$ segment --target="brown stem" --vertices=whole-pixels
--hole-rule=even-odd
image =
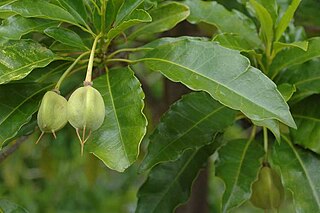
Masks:
[[[14,144],[9,147],[5,148],[4,150],[0,152],[0,164],[3,161],[9,156],[17,150],[22,143],[26,141],[28,137],[27,136],[23,136],[19,138],[18,138]]]

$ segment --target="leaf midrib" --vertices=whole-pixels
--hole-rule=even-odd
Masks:
[[[218,85],[223,87],[232,92],[243,98],[244,98],[254,105],[272,114],[275,117],[271,117],[268,119],[272,119],[273,118],[281,121],[285,123],[285,124],[289,124],[288,123],[281,119],[279,116],[263,107],[262,106],[257,104],[249,99],[247,97],[243,96],[236,91],[230,88],[225,86],[223,83],[219,82],[214,79],[208,77],[198,72],[196,72],[191,69],[180,64],[175,63],[175,62],[163,59],[157,58],[145,58],[142,60],[148,60],[161,61],[165,63],[170,63],[174,65],[190,71],[191,72],[202,77],[211,81],[212,81]],[[238,75],[241,75],[245,73],[245,72],[242,73]],[[210,94],[211,94],[209,91],[205,90],[206,91]],[[170,77],[165,74],[169,79]],[[233,108],[234,109],[239,110],[240,108],[239,109]],[[251,67],[249,65],[249,67],[247,70]],[[179,80],[179,82],[183,82]],[[189,85],[187,86],[191,88]],[[231,108],[233,107],[227,106]],[[242,113],[246,114],[245,112]],[[164,72],[162,71],[161,71],[162,73]],[[220,100],[219,101],[220,103]]]
[[[185,164],[178,173],[173,180],[169,185],[166,190],[162,193],[160,194],[163,195],[160,200],[159,200],[155,206],[155,207],[152,212],[154,212],[155,208],[156,210],[158,206],[161,202],[165,196],[164,195],[168,193],[173,185],[177,182],[178,177],[182,176],[181,175],[185,170],[188,166],[191,161],[192,161],[194,157],[197,153],[198,149],[197,151],[194,151],[194,152],[189,158]]]
[[[251,141],[249,140],[246,144],[246,145],[242,153],[241,158],[238,169],[237,171],[235,180],[232,188],[229,194],[228,200],[226,201],[224,205],[224,209],[223,212],[227,212],[228,208],[228,206],[230,202],[232,195],[235,190],[236,184],[238,183],[239,177],[241,170],[244,159],[248,149],[252,142],[252,139]]]
[[[298,161],[301,166],[302,170],[303,168],[303,172],[304,172],[310,187],[312,191],[313,196],[315,197],[316,203],[318,206],[320,210],[320,200],[312,183],[312,179],[311,181],[310,176],[307,170],[304,165],[302,160],[301,160],[300,156],[295,149],[292,144],[289,140],[289,139],[285,137],[285,140],[286,142],[290,147],[292,151],[295,155]]]
[[[11,74],[18,72],[23,69],[25,69],[29,67],[33,68],[32,67],[32,66],[38,63],[41,63],[46,61],[47,59],[49,62],[49,63],[54,60],[55,60],[55,58],[51,58],[47,57],[47,58],[42,59],[32,63],[26,65],[14,70],[15,71],[9,72],[7,72],[0,76],[0,82],[1,84],[8,81],[7,79],[7,81],[3,81],[3,78]],[[45,65],[43,66],[37,66],[40,67],[44,67]],[[12,79],[17,79],[15,78],[14,78]]]
[[[119,121],[116,108],[114,102],[113,98],[113,94],[111,88],[109,76],[109,72],[107,72],[106,76],[107,80],[107,84],[108,88],[110,94],[111,102],[114,112],[114,116],[115,116],[118,129],[120,137],[121,142],[121,146],[126,158],[128,161],[129,163],[130,161],[130,160],[126,151],[123,138],[122,135],[121,126],[120,128]]]
[[[186,135],[191,131],[197,126],[205,120],[218,112],[224,108],[226,107],[224,106],[222,106],[217,109],[216,109],[205,116],[193,125],[186,131],[180,136],[174,140],[169,143],[165,146],[159,150],[153,159],[155,159],[165,150],[174,143],[179,140]]]

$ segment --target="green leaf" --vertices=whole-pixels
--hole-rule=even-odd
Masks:
[[[148,35],[152,34],[166,31],[172,28],[177,24],[187,18],[190,13],[189,8],[183,4],[176,2],[168,2],[150,11],[150,14],[152,18],[152,22],[147,24],[142,24],[138,26],[137,27],[132,34],[128,36],[128,39],[132,40],[136,38],[136,37]]]
[[[219,34],[214,37],[213,40],[214,41],[218,42],[220,45],[225,47],[243,52],[247,52],[253,49],[251,45],[247,40],[242,40],[244,39],[240,36],[236,34],[226,33],[222,34]]]
[[[292,48],[281,51],[275,58],[272,63],[270,67],[270,73],[272,77],[272,79],[283,69],[291,67],[291,66],[301,64],[307,61],[320,56],[320,37],[315,37],[308,40],[308,42],[309,42],[307,51],[302,50],[297,48]]]
[[[224,146],[218,150],[219,160],[216,167],[216,176],[220,177],[225,183],[225,191],[223,195],[222,206],[222,212],[227,212],[231,209],[240,205],[250,198],[251,194],[251,185],[253,181],[257,178],[257,174],[261,166],[260,161],[264,154],[263,148],[255,141],[250,141],[243,139],[238,140],[230,141]]]
[[[1,141],[0,147],[1,147],[7,144],[5,143],[15,136],[19,130],[24,124],[28,123],[34,113],[38,110],[38,106],[43,95],[45,91],[52,87],[52,85],[36,83],[20,83],[18,84],[12,84],[0,85],[0,143]]]
[[[186,202],[190,194],[192,184],[194,179],[196,178],[199,171],[207,161],[208,157],[214,152],[212,146],[205,146],[197,150],[188,150],[177,160],[173,162],[169,162],[158,165],[151,170],[147,180],[141,187],[138,193],[138,203],[136,213],[172,213],[175,208],[180,204]]]
[[[85,26],[87,25],[86,22],[86,21],[88,17],[83,0],[57,0],[61,6],[71,14],[77,22]]]
[[[50,27],[57,26],[59,23],[56,21],[48,20],[33,18],[25,18],[21,16],[17,15],[10,17],[2,22],[2,24],[0,27],[0,37],[5,38],[9,40],[20,40],[22,36],[27,34],[31,32],[41,32],[47,28]]]
[[[313,94],[319,94],[320,92],[320,71],[319,67],[320,65],[320,61],[319,59],[315,60],[315,59],[308,62],[298,66],[293,67],[289,69],[282,73],[281,74],[279,80],[278,78],[279,83],[289,83],[294,85],[297,89],[297,91],[292,98],[291,101],[295,102],[307,97]]]
[[[308,98],[293,106],[293,115],[297,124],[297,130],[290,130],[293,142],[311,150],[319,154],[320,154],[320,113],[319,109],[320,103],[319,96],[312,96]]]
[[[179,101],[172,105],[170,109],[162,118],[156,129],[150,137],[150,142],[148,148],[148,152],[140,168],[142,170],[146,170],[152,167],[159,162],[172,161],[177,159],[185,150],[198,148],[204,145],[211,143],[214,135],[233,123],[235,116],[235,111],[231,110],[217,102],[209,95],[203,92],[197,92],[185,96]]]
[[[279,121],[272,119],[268,119],[270,120],[261,120],[263,121],[252,120],[252,121],[256,126],[260,126],[268,128],[274,135],[275,136],[277,141],[280,141],[280,130]]]
[[[260,40],[255,26],[251,19],[250,19],[244,15],[237,11],[229,11],[221,5],[214,1],[188,0],[184,2],[189,6],[191,13],[189,17],[188,16],[188,21],[192,23],[196,23],[203,22],[214,25],[223,33],[233,33],[239,36],[248,43],[250,44],[251,49],[259,48],[261,45],[261,40]]]
[[[17,41],[9,41],[2,45],[0,53],[0,84],[3,84],[13,80],[21,79],[28,75],[34,68],[40,67],[44,67],[57,58],[54,53],[53,53],[48,49],[33,41],[29,40],[21,40]]]
[[[20,206],[8,200],[2,199],[0,201],[0,212],[7,213],[27,213],[30,212]]]
[[[43,0],[32,0],[34,1],[26,0],[18,0],[20,1],[15,1],[9,4],[1,6],[0,9],[0,13],[5,12],[13,12],[20,15],[24,17],[30,17],[41,18],[60,21],[65,22],[79,26],[78,25],[78,24],[74,17],[67,11],[60,7]]]
[[[147,122],[142,111],[144,107],[144,95],[139,82],[130,68],[121,68],[108,71],[106,75],[99,78],[94,81],[94,85],[101,93],[105,102],[106,112],[104,123],[97,131],[93,132],[92,139],[88,143],[88,149],[91,152],[101,160],[110,168],[122,172],[132,164],[137,158],[139,151],[139,146],[142,139],[146,132],[146,128]]]
[[[261,27],[260,32],[264,41],[266,45],[271,45],[273,41],[273,20],[268,10],[255,0],[250,0],[250,3],[253,7],[255,11],[257,17],[260,23]]]
[[[107,4],[106,13],[106,29],[109,30],[113,24],[117,15],[118,11],[123,3],[125,1],[123,0],[108,0]]]
[[[300,48],[302,50],[306,51],[308,50],[308,46],[309,42],[307,41],[298,41],[291,43],[275,42],[274,41],[273,47],[274,53],[275,51],[274,55],[275,55],[281,51],[282,50],[286,48]]]
[[[108,32],[107,37],[111,40],[121,33],[125,30],[137,24],[145,22],[151,22],[152,20],[151,16],[145,11],[141,9],[136,9],[136,10],[132,12],[130,16],[127,18],[120,24],[114,28],[113,28]]]
[[[119,10],[117,14],[116,21],[115,19],[114,26],[118,26],[121,23],[126,19],[126,17],[130,16],[131,13],[136,9],[137,9],[140,4],[143,3],[143,0],[125,0]]]
[[[273,144],[272,156],[271,157],[273,164],[277,166],[280,169],[284,186],[292,192],[294,200],[296,211],[302,213],[318,212],[320,208],[320,177],[317,170],[320,166],[320,161],[319,157],[306,150],[297,147],[292,145],[288,138],[284,136],[283,138],[283,142]]]
[[[278,16],[278,12],[279,8],[278,9],[278,4],[277,0],[269,0],[267,1],[263,0],[257,0],[257,2],[263,6],[268,12],[271,16],[273,20],[274,24],[277,20]]]
[[[284,97],[285,101],[289,101],[292,96],[296,91],[296,89],[295,85],[294,85],[287,83],[282,83],[284,84],[280,84],[277,88],[283,97]]]
[[[240,110],[249,118],[258,121],[272,119],[276,119],[286,124],[291,127],[295,128],[295,124],[289,111],[288,106],[272,81],[260,71],[250,66],[249,60],[236,51],[224,48],[212,42],[201,41],[185,39],[180,41],[179,38],[177,42],[168,43],[155,48],[148,53],[143,60],[148,67],[153,70],[159,71],[173,81],[181,82],[189,87],[190,89],[207,91],[210,95],[223,104],[233,109]]]
[[[50,37],[58,41],[63,44],[73,47],[75,47],[79,50],[89,50],[89,48],[85,46],[80,36],[73,31],[66,28],[55,27],[51,27],[44,30],[44,33]]]
[[[286,11],[280,20],[280,21],[276,27],[275,32],[275,41],[277,41],[281,38],[282,34],[283,34],[291,21],[294,15],[294,14],[298,7],[301,1],[302,0],[293,0],[291,4]]]

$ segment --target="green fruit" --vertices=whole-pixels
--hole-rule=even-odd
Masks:
[[[272,169],[268,166],[263,166],[259,172],[259,176],[257,181],[253,183],[252,188],[252,195],[250,199],[254,206],[264,209],[275,209],[279,208],[283,201],[284,195],[284,188],[282,184],[280,176]]]
[[[55,132],[59,130],[65,126],[67,122],[67,100],[63,97],[55,92],[51,91],[48,91],[44,96],[41,103],[37,116],[37,122],[39,127],[43,134],[44,133],[53,133],[55,137]]]
[[[94,88],[90,86],[81,87],[74,91],[68,101],[68,120],[73,127],[77,129],[81,129],[93,131],[99,128],[102,124],[104,120],[105,114],[105,107],[103,99],[99,91]]]

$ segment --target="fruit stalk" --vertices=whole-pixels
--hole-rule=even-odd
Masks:
[[[91,51],[89,61],[87,69],[86,77],[84,83],[85,87],[87,85],[92,85],[92,75],[93,63],[94,59],[95,51],[98,41],[102,36],[102,34],[100,34],[95,38]]]

